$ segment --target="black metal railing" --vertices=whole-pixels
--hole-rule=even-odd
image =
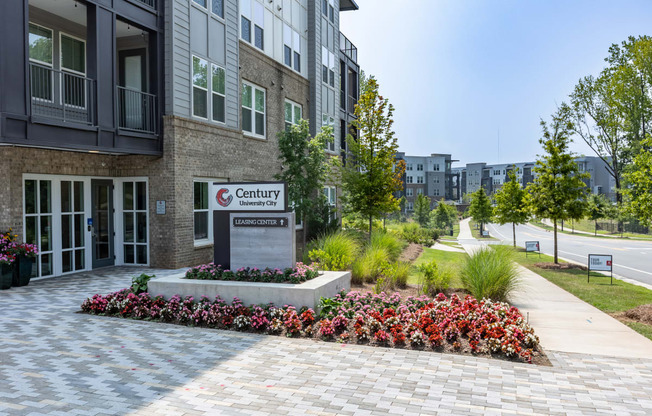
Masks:
[[[30,63],[30,83],[32,115],[45,117],[63,121],[91,125],[96,125],[95,111],[96,103],[96,87],[95,80],[79,75],[64,71],[57,70],[37,63]]]
[[[341,33],[340,34],[340,49],[353,61],[357,63],[357,47],[353,44]]]
[[[135,0],[146,5],[152,8],[156,8],[156,0]]]
[[[117,107],[119,128],[140,132],[157,134],[157,98],[155,95],[123,87],[117,86],[117,95],[118,103]]]

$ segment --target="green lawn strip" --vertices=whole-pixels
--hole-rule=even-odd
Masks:
[[[612,313],[623,312],[641,305],[652,303],[652,291],[643,287],[621,281],[614,278],[613,285],[610,285],[610,277],[592,271],[589,282],[587,282],[587,272],[578,269],[560,270],[541,269],[533,264],[540,262],[553,262],[553,257],[545,255],[540,256],[531,254],[526,257],[524,250],[520,249],[514,257],[517,262],[545,278],[556,285],[606,313]],[[652,340],[652,326],[644,324],[624,322],[633,329]]]
[[[617,238],[627,238],[652,241],[652,236],[644,234],[624,233],[622,237],[620,234],[611,234],[607,232],[599,230],[597,236],[592,233],[593,230],[588,230],[592,234],[587,234],[583,233],[573,232],[572,226],[566,223],[562,232],[560,225],[558,223],[558,232],[570,235],[574,235],[585,236],[595,238],[610,239]],[[539,221],[531,221],[530,224],[535,226],[549,231],[553,231],[553,227],[549,225],[543,223]],[[576,228],[575,231],[583,231],[578,228]]]
[[[498,241],[498,239],[490,236],[482,236],[479,229],[480,228],[476,229],[476,224],[472,219],[469,223],[473,237],[480,240],[491,241],[491,240],[496,241]],[[487,230],[487,224],[485,224],[485,230]]]
[[[464,261],[468,256],[466,253],[450,252],[432,249],[428,248],[424,248],[424,251],[414,263],[408,278],[408,283],[413,284],[419,284],[420,275],[416,268],[419,264],[435,260],[440,267],[447,267],[452,270],[454,275],[450,285],[451,288],[463,288],[460,276],[460,271]]]
[[[456,241],[440,240],[439,243],[452,247],[459,248],[461,249],[463,247]]]

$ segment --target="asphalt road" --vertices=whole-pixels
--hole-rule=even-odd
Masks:
[[[595,238],[587,235],[575,234],[570,235],[558,232],[558,255],[563,258],[581,263],[586,265],[588,261],[588,254],[611,254],[613,258],[613,274],[652,285],[652,241],[611,238]],[[542,253],[553,255],[553,232],[529,225],[521,225],[516,227],[516,242],[518,246],[525,247],[525,241],[539,241]],[[512,243],[512,224],[506,224],[502,226],[495,224],[489,224],[488,229],[492,237]]]

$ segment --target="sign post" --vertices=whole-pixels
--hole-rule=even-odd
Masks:
[[[587,283],[588,283],[590,278],[590,271],[609,271],[611,276],[611,285],[613,285],[613,272],[612,255],[590,254],[588,256]]]
[[[539,253],[539,258],[541,254],[539,241],[526,241],[525,244],[526,253],[526,257],[529,255],[527,254],[531,252],[535,253]]]
[[[213,210],[214,262],[227,269],[233,266],[241,266],[244,259],[253,266],[258,265],[257,260],[264,258],[268,260],[277,258],[284,264],[295,258],[295,222],[293,214],[288,211],[288,199],[287,184],[283,182],[262,182],[230,183],[214,182],[210,194],[214,199]],[[274,263],[265,266],[274,267]],[[284,246],[283,241],[289,243]]]

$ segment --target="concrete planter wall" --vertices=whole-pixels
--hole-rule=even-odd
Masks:
[[[245,305],[272,303],[277,306],[290,305],[298,308],[305,306],[315,309],[318,305],[321,297],[333,297],[341,291],[350,289],[351,272],[335,272],[327,271],[315,279],[299,284],[256,283],[250,282],[184,279],[185,272],[171,276],[153,279],[148,282],[148,292],[151,296],[162,295],[167,299],[177,294],[183,297],[192,296],[198,301],[203,295],[212,300],[219,296],[225,301],[230,302],[237,296]]]

